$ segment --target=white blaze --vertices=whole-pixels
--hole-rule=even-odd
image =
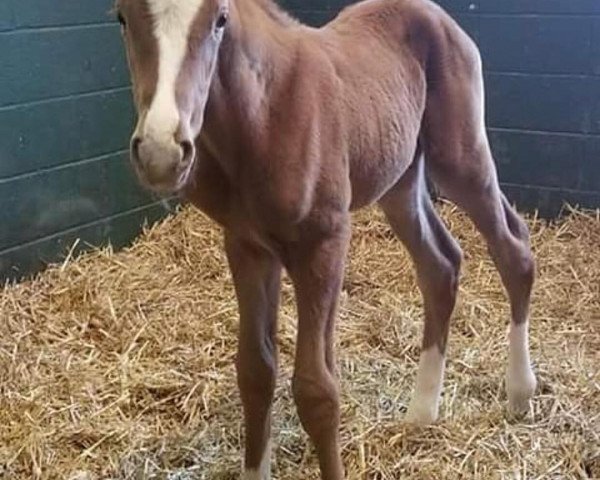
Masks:
[[[158,43],[158,79],[155,94],[145,119],[143,135],[149,135],[160,141],[171,142],[179,124],[179,111],[176,100],[176,83],[184,61],[188,45],[189,34],[197,14],[204,0],[147,0],[154,24],[153,32]]]

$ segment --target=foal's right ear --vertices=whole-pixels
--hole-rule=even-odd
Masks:
[[[116,19],[123,29],[126,27],[126,21],[120,10],[120,9],[116,3],[107,13],[107,15],[113,19]]]
[[[117,19],[122,28],[124,28],[125,29],[127,25],[126,22],[125,18],[123,16],[119,11],[117,14]]]

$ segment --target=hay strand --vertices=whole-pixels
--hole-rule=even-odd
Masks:
[[[10,479],[238,479],[242,433],[240,403],[232,367],[236,346],[237,310],[218,230],[197,211],[187,208],[150,229],[129,249],[116,253],[105,249],[67,260],[30,281],[4,288],[0,300],[0,477]],[[503,381],[506,358],[506,327],[509,311],[505,296],[479,235],[465,217],[449,205],[442,206],[443,217],[465,250],[466,258],[449,347],[449,360],[440,423],[427,429],[410,427],[401,422],[409,399],[418,360],[422,308],[410,260],[377,211],[357,214],[338,327],[338,346],[343,394],[343,453],[349,479],[570,478],[600,478],[600,213],[569,209],[563,219],[550,225],[534,216],[529,219],[539,273],[532,306],[532,352],[540,382],[531,418],[519,422],[506,416]],[[295,313],[292,290],[285,281],[279,333],[282,368],[275,407],[276,479],[317,479],[316,462],[295,414],[289,388],[295,333]]]

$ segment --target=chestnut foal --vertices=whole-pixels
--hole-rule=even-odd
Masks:
[[[178,192],[220,224],[225,232],[225,246],[239,302],[240,320],[237,372],[245,416],[245,479],[270,479],[270,416],[277,369],[276,334],[281,268],[288,270],[296,291],[299,318],[293,392],[301,422],[315,445],[323,479],[338,480],[344,477],[339,440],[340,408],[333,342],[336,311],[350,235],[350,211],[378,202],[414,261],[425,304],[424,338],[415,389],[406,419],[424,425],[436,421],[443,380],[449,321],[456,299],[461,252],[434,209],[424,182],[425,168],[444,194],[468,213],[485,238],[510,299],[512,310],[506,387],[510,409],[520,412],[527,409],[536,385],[529,357],[527,316],[535,270],[526,227],[501,193],[485,130],[481,62],[476,46],[448,15],[429,0],[369,0],[348,8],[322,29],[309,28],[288,17],[270,0],[117,0],[117,8],[126,45],[139,120],[131,141],[131,160],[142,183],[160,194]]]

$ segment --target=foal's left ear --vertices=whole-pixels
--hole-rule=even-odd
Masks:
[[[122,29],[125,29],[127,24],[126,25],[126,20],[121,11],[118,0],[113,6],[107,13],[107,15],[111,17],[112,19],[116,19],[120,25]]]
[[[111,8],[108,10],[107,15],[112,18],[117,18],[120,11],[120,3],[122,3],[118,0],[115,0]]]

